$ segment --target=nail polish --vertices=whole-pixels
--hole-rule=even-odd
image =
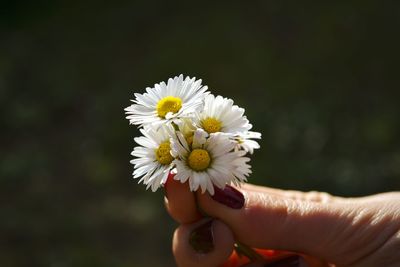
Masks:
[[[265,267],[306,267],[308,266],[306,262],[305,262],[303,258],[297,255],[293,255],[293,256],[288,257],[280,260],[276,262],[270,263],[263,266]]]
[[[189,238],[189,242],[192,247],[196,252],[201,253],[207,253],[211,252],[214,248],[214,246],[213,241],[214,241],[212,228],[213,220],[209,220],[192,231]]]
[[[245,200],[243,194],[239,191],[233,187],[226,185],[224,189],[221,189],[215,186],[214,189],[215,193],[212,197],[214,200],[231,208],[236,209],[241,209],[244,205]]]

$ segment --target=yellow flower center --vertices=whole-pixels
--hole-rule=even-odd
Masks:
[[[207,151],[203,149],[194,149],[190,154],[188,158],[188,163],[189,167],[196,171],[202,171],[208,168],[210,164],[211,159],[209,154],[208,151]]]
[[[166,165],[170,164],[173,160],[173,158],[171,154],[170,153],[170,142],[164,142],[163,144],[162,142],[156,150],[155,153],[157,161],[161,164]]]
[[[164,118],[169,112],[176,113],[181,109],[182,105],[182,101],[180,98],[171,96],[169,96],[162,98],[157,104],[157,108],[156,106],[157,112],[159,117]]]
[[[213,133],[218,132],[221,130],[222,122],[214,118],[212,118],[210,117],[203,120],[202,121],[202,125],[204,130],[210,134]]]

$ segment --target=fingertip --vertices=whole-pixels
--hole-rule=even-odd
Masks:
[[[230,229],[223,223],[221,221],[206,219],[193,224],[182,225],[178,228],[176,230],[173,237],[173,252],[178,266],[182,267],[191,266],[189,267],[204,266],[219,266],[227,260],[233,251],[234,241],[233,235]]]
[[[234,238],[233,234],[230,228],[225,224],[221,221],[217,220],[214,220],[213,224],[215,240],[215,244],[216,250],[220,258],[224,260],[228,258],[231,254],[233,250],[235,241]]]
[[[240,188],[236,188],[228,185],[226,185],[224,189],[220,189],[215,186],[215,194],[211,195],[207,193],[203,193],[197,192],[197,199],[199,207],[207,214],[214,217],[221,218],[218,216],[223,215],[239,213],[245,207],[248,200],[247,196],[248,192]],[[222,217],[225,218],[225,216]]]
[[[199,220],[201,216],[197,209],[196,200],[194,194],[190,191],[187,183],[182,183],[170,177],[167,182],[165,186],[165,197],[164,202],[167,210],[170,215],[173,219],[179,223],[190,223]]]

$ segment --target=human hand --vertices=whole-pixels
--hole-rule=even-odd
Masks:
[[[213,198],[206,194],[190,192],[187,185],[171,179],[166,184],[166,207],[169,213],[180,225],[175,231],[173,239],[173,252],[178,266],[183,267],[209,266],[213,267],[227,264],[227,260],[231,254],[236,240],[252,247],[297,252],[305,257],[291,256],[284,262],[267,263],[262,261],[249,266],[328,266],[328,262],[337,266],[350,267],[358,267],[380,266],[391,267],[400,266],[400,193],[394,192],[359,198],[345,198],[335,197],[325,193],[288,191],[245,184],[238,190],[228,186],[223,190],[217,190]],[[206,221],[199,212],[199,208],[214,219]]]

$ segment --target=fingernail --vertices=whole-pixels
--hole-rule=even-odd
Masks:
[[[295,255],[283,259],[276,262],[270,263],[263,266],[265,267],[305,267],[309,266],[307,264],[302,257]]]
[[[214,200],[231,208],[236,209],[241,209],[244,205],[244,197],[242,193],[234,188],[228,185],[226,185],[224,189],[221,189],[215,186],[214,189],[215,193],[212,197]]]
[[[213,239],[213,235],[212,226],[213,220],[211,220],[201,225],[197,228],[193,230],[190,236],[189,241],[190,244],[196,252],[201,253],[207,253],[211,252],[214,248]]]

